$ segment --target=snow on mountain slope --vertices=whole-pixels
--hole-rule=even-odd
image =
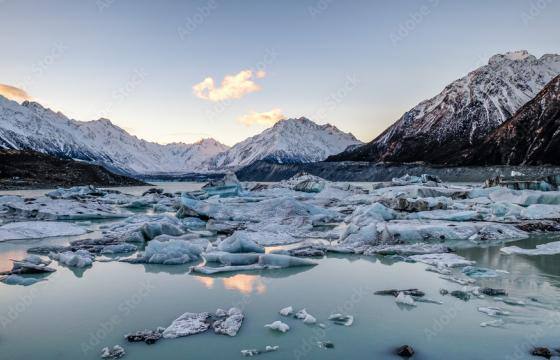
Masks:
[[[337,128],[329,124],[319,125],[304,117],[296,119],[281,120],[272,127],[255,136],[249,138],[235,145],[228,150],[216,156],[204,165],[210,170],[225,169],[236,169],[250,164],[258,160],[268,160],[280,163],[304,163],[324,160],[330,155],[342,152],[349,147],[363,144],[351,134],[342,132]]]
[[[17,103],[0,96],[0,148],[21,150],[27,149],[58,156],[68,157],[101,164],[110,169],[133,173],[145,174],[163,172],[191,172],[205,161],[217,154],[225,151],[228,147],[212,139],[206,139],[194,144],[175,143],[163,145],[146,141],[129,134],[106,119],[84,122],[69,119],[61,113],[57,113],[34,102]]]
[[[450,84],[438,95],[417,105],[383,133],[371,142],[354,150],[330,157],[329,161],[341,161],[345,160],[368,161],[407,162],[422,161],[434,163],[444,163],[449,157],[466,148],[477,145],[491,132],[512,116],[518,109],[537,95],[547,83],[560,73],[560,55],[547,54],[538,59],[525,50],[492,56],[488,64],[473,71],[466,76]]]

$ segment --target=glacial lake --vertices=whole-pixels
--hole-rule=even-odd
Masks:
[[[93,267],[83,270],[74,270],[51,263],[57,270],[44,281],[28,287],[0,284],[0,360],[99,359],[102,347],[119,344],[125,347],[128,359],[242,359],[241,349],[263,349],[267,345],[279,345],[281,350],[256,356],[264,359],[399,359],[392,351],[400,345],[410,344],[416,351],[415,359],[536,359],[528,354],[533,345],[560,348],[560,256],[522,256],[501,254],[498,246],[458,250],[458,254],[476,262],[478,266],[508,271],[499,277],[478,280],[476,285],[507,289],[509,297],[523,301],[526,306],[508,305],[493,298],[472,298],[467,302],[440,294],[440,289],[460,290],[463,286],[439,278],[438,274],[426,271],[426,264],[395,262],[387,258],[343,255],[330,255],[318,261],[318,267],[230,274],[221,276],[197,276],[188,274],[190,264],[177,266],[149,265],[112,262],[95,262]],[[216,335],[211,331],[193,336],[161,341],[153,345],[126,342],[123,335],[138,330],[167,326],[184,312],[212,312],[219,308],[227,309],[233,306],[240,307],[246,316],[237,337]],[[49,244],[64,244],[73,239],[93,237],[92,233],[80,236],[55,238],[33,241],[0,242],[0,271],[11,268],[11,260],[24,257],[28,247]],[[394,297],[374,295],[374,290],[418,288],[428,297],[444,304],[418,303],[416,307],[404,307],[396,303]],[[304,308],[327,326],[323,328],[280,316],[277,311],[291,304],[296,310]],[[510,316],[503,316],[504,327],[481,327],[481,323],[497,320],[478,311],[481,306],[496,306],[511,312]],[[542,236],[507,244],[530,248],[538,244],[560,240],[560,236]],[[354,314],[354,324],[349,327],[334,325],[326,319],[332,313]],[[195,183],[157,183],[168,191],[194,190],[203,185]],[[285,321],[292,329],[284,334],[275,333],[263,326],[276,320]],[[46,191],[0,192],[31,197],[41,195]],[[333,341],[334,349],[325,349],[317,346],[317,341]],[[146,187],[119,189],[125,192],[140,194]],[[93,223],[90,227],[96,228],[107,221]]]

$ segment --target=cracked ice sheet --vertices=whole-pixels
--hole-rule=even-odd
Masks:
[[[0,241],[35,239],[60,236],[68,236],[81,235],[87,232],[86,228],[69,223],[63,222],[41,221],[26,221],[24,222],[15,222],[0,226]]]
[[[53,199],[46,197],[41,197],[29,202],[22,203],[20,202],[12,202],[4,205],[8,210],[9,215],[22,219],[31,218],[39,220],[72,220],[95,219],[101,219],[124,218],[133,215],[131,212],[121,210],[109,205],[98,202],[94,200],[83,202],[67,199]]]
[[[408,257],[415,261],[424,263],[438,268],[453,267],[463,267],[472,265],[476,262],[468,260],[463,257],[450,253],[440,253],[436,254],[415,255]]]

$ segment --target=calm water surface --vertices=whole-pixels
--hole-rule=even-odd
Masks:
[[[189,266],[136,265],[116,262],[97,262],[89,269],[77,271],[51,264],[58,269],[47,281],[28,287],[0,285],[0,359],[98,359],[101,347],[118,344],[125,346],[128,359],[240,359],[242,349],[279,345],[281,351],[260,355],[264,359],[395,359],[391,352],[394,347],[404,344],[412,344],[417,351],[416,359],[531,359],[526,353],[532,344],[560,347],[559,283],[560,271],[560,256],[501,256],[498,247],[460,249],[459,254],[476,261],[478,265],[509,271],[501,277],[479,281],[478,285],[506,288],[512,297],[525,301],[527,306],[505,305],[490,298],[462,301],[439,293],[439,289],[458,290],[461,286],[439,278],[437,274],[425,271],[426,265],[390,261],[381,258],[354,256],[331,256],[318,261],[320,265],[307,269],[269,271],[221,276],[195,276],[187,274]],[[152,346],[126,343],[122,335],[136,330],[166,326],[184,312],[212,311],[233,306],[242,307],[246,317],[240,332],[232,338],[211,332],[178,339],[161,341]],[[429,298],[442,301],[443,305],[420,303],[414,309],[396,305],[394,298],[372,295],[375,290],[412,287],[424,290]],[[42,244],[65,243],[78,237],[0,243],[0,269],[11,268],[10,260],[23,257],[27,248]],[[477,311],[478,306],[499,306],[512,312],[503,328],[481,327],[480,323],[494,319]],[[289,305],[305,309],[328,327],[307,326],[298,320],[278,316],[278,310]],[[331,325],[326,319],[329,314],[339,312],[355,315],[354,325],[350,327]],[[290,324],[291,330],[285,334],[274,333],[262,327],[276,319]],[[202,184],[178,183],[163,183],[167,191],[194,190]],[[513,243],[525,247],[560,239],[552,237],[542,237]],[[315,342],[326,340],[335,343],[335,349],[320,349]],[[130,188],[123,191],[139,194],[146,188]],[[21,192],[26,196],[37,196],[45,191]]]

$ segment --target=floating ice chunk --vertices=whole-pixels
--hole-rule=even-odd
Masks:
[[[533,256],[546,255],[554,255],[560,253],[560,241],[555,241],[557,242],[552,242],[544,244],[538,245],[537,244],[536,249],[525,249],[515,246],[504,247],[500,249],[501,252],[508,255],[514,254],[529,255]]]
[[[491,327],[500,328],[504,326],[505,322],[501,319],[496,319],[498,320],[494,320],[486,322],[481,322],[480,325],[482,327]]]
[[[441,275],[440,278],[448,281],[456,283],[462,285],[466,286],[464,285],[474,284],[475,282],[475,280],[471,279],[465,279],[452,276],[448,275]]]
[[[227,272],[244,271],[250,271],[270,269],[277,269],[304,266],[314,266],[318,264],[310,260],[283,255],[267,254],[260,254],[256,264],[233,266],[210,267],[206,266],[202,266],[192,267],[191,270],[196,273],[200,273],[208,275]]]
[[[494,317],[497,316],[505,316],[510,315],[510,312],[497,307],[478,307],[478,311]]]
[[[560,205],[535,204],[522,209],[520,216],[524,219],[534,220],[547,219],[560,219]]]
[[[158,236],[162,235],[179,236],[184,234],[183,225],[182,221],[173,216],[165,215],[143,215],[138,215],[132,216],[124,220],[106,227],[103,231],[106,237],[119,239],[120,241],[135,242],[143,242],[151,240]]]
[[[294,311],[292,306],[289,306],[284,308],[279,311],[280,315],[284,316],[288,316],[292,314],[293,312]]]
[[[255,356],[264,353],[266,353],[280,350],[279,349],[279,346],[275,346],[267,345],[264,350],[254,349],[249,349],[241,350],[241,354],[244,356],[249,357]]]
[[[104,246],[103,249],[99,252],[102,254],[118,254],[134,252],[138,249],[136,245],[125,243],[121,243],[123,244],[119,244]]]
[[[30,255],[22,260],[12,260],[13,264],[12,269],[4,274],[23,274],[46,273],[55,272],[56,270],[47,266],[52,262],[49,260],[44,260],[40,257],[36,255]]]
[[[458,255],[451,253],[440,253],[438,254],[431,254],[415,255],[408,257],[415,261],[421,262],[438,268],[451,267],[461,267],[473,265],[476,263]]]
[[[230,308],[226,315],[220,308],[216,312],[216,316],[220,317],[220,319],[215,320],[213,324],[214,333],[227,335],[231,336],[235,336],[241,327],[244,316],[240,309],[236,308]]]
[[[427,174],[423,174],[419,176],[412,176],[407,174],[399,178],[393,178],[391,182],[393,186],[400,186],[416,184],[422,184],[428,186],[439,186],[438,184],[442,183],[441,179],[436,176]]]
[[[218,250],[233,253],[264,253],[264,248],[256,244],[253,240],[254,234],[244,231],[236,231],[233,235],[223,240],[218,246]]]
[[[307,313],[306,309],[302,309],[295,314],[295,318],[302,320],[304,323],[309,324],[315,324],[317,320],[316,319],[315,317],[308,313]]]
[[[425,254],[442,253],[447,253],[451,251],[447,246],[440,244],[414,243],[416,244],[394,245],[381,245],[369,247],[364,250],[364,255],[372,255],[376,254],[383,255],[401,255],[405,256]]]
[[[126,353],[123,347],[119,346],[120,345],[116,345],[111,348],[107,347],[103,348],[101,352],[101,358],[106,359],[118,359],[123,357]]]
[[[0,241],[34,239],[61,236],[66,236],[81,235],[86,233],[86,228],[65,222],[41,221],[25,221],[23,222],[15,222],[0,226]]]
[[[169,339],[187,336],[199,333],[204,332],[209,329],[210,325],[210,320],[211,314],[206,312],[200,313],[190,313],[185,313],[175,320],[174,320],[172,324],[164,330],[163,335],[164,338]]]
[[[280,321],[274,321],[273,323],[267,324],[266,323],[265,327],[270,329],[276,331],[280,332],[285,333],[290,330],[290,327],[286,324]]]
[[[490,278],[499,276],[497,271],[488,268],[476,267],[472,266],[468,266],[462,269],[462,273],[470,277],[479,278]]]
[[[44,281],[46,279],[38,279],[30,277],[23,277],[18,275],[12,274],[14,275],[3,276],[5,277],[0,277],[0,281],[8,285],[16,285],[29,286],[34,284],[40,281]]]
[[[433,267],[432,268],[431,266],[426,268],[426,271],[428,271],[436,273],[443,275],[451,275],[452,273],[452,271],[447,268]]]
[[[147,245],[143,253],[139,254],[137,258],[133,259],[127,259],[124,261],[135,263],[145,263],[169,265],[174,265],[183,264],[194,261],[199,260],[201,256],[203,248],[183,240],[172,240],[164,241],[152,240]]]
[[[456,221],[473,221],[482,220],[482,216],[479,212],[471,210],[433,210],[431,211],[423,211],[408,215],[407,219],[433,220]]]
[[[541,204],[560,205],[560,191],[547,191],[525,190],[512,190],[501,188],[491,188],[489,189],[484,189],[488,191],[488,197],[495,202],[505,202],[525,206],[537,204]]]
[[[53,199],[78,199],[103,196],[107,194],[107,192],[97,188],[92,185],[87,185],[85,186],[78,186],[67,188],[59,188],[56,190],[46,193],[46,197],[47,196]]]
[[[50,258],[57,261],[61,264],[70,267],[83,268],[88,267],[92,265],[94,259],[93,255],[86,250],[78,250],[75,252],[69,251],[58,253],[53,253],[49,254]]]
[[[334,314],[331,314],[327,319],[333,321],[336,325],[350,326],[353,324],[354,318],[352,315],[345,315],[338,313]]]
[[[258,263],[260,255],[258,254],[238,254],[224,253],[217,256],[217,262],[227,266],[232,266],[249,265]],[[208,256],[207,259],[208,261]]]
[[[404,292],[400,292],[396,298],[395,297],[395,302],[399,304],[401,304],[409,306],[416,306],[415,301],[410,295],[406,295]]]

